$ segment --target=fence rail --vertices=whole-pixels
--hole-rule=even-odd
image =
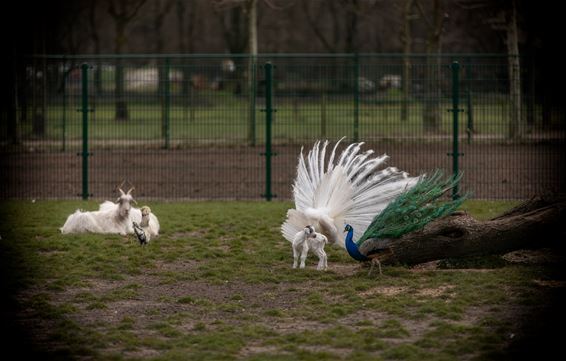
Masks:
[[[1,198],[58,198],[93,197],[99,199],[110,197],[115,186],[125,179],[136,185],[138,196],[157,199],[259,199],[262,195],[290,198],[297,157],[302,145],[308,148],[316,139],[363,141],[378,153],[388,153],[391,164],[415,174],[438,168],[450,173],[456,165],[464,172],[461,187],[478,198],[501,199],[526,198],[541,192],[562,192],[564,183],[562,146],[566,137],[563,115],[547,108],[535,61],[521,57],[520,89],[513,88],[509,68],[509,57],[502,55],[451,54],[433,57],[423,55],[381,54],[296,55],[276,54],[253,57],[245,55],[171,55],[38,56],[21,59],[14,70],[17,79],[15,117],[9,118],[4,113],[0,131]],[[265,112],[267,95],[272,88],[274,112]],[[266,77],[264,67],[267,61],[273,64],[273,78]],[[459,64],[459,78],[454,81],[453,61]],[[272,122],[266,122],[266,115],[271,115]]]

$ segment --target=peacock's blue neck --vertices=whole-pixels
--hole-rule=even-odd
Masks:
[[[354,232],[352,227],[349,227],[349,229],[347,235],[345,239],[345,243],[346,249],[351,257],[359,261],[364,261],[368,260],[368,258],[362,254],[360,252],[358,248],[358,247],[353,240],[353,234]]]

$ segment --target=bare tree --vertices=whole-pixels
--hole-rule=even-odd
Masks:
[[[517,20],[517,7],[516,0],[511,0],[511,7],[507,12],[507,30],[506,28],[507,36],[508,66],[509,70],[510,96],[511,107],[510,108],[510,116],[508,137],[512,139],[519,137],[521,132],[520,129],[522,116],[521,97],[521,74],[519,54]]]
[[[414,4],[415,0],[403,0],[402,19],[402,30],[400,36],[401,42],[403,46],[403,76],[402,74],[403,81],[402,85],[403,97],[401,112],[401,120],[406,121],[408,117],[408,107],[410,95],[411,79],[411,60],[410,55],[412,51],[412,38],[411,23],[415,17],[413,13]]]
[[[249,93],[248,116],[248,127],[247,134],[248,144],[255,145],[255,102],[254,95],[255,71],[257,60],[258,51],[257,42],[257,0],[248,0],[246,10],[248,17],[248,45],[249,55],[247,67],[247,88]]]
[[[492,29],[497,31],[504,35],[507,51],[509,82],[509,96],[510,106],[509,113],[508,136],[511,140],[521,136],[522,128],[522,115],[521,73],[519,43],[517,0],[500,0],[496,1],[480,0],[460,0],[459,5],[466,10],[479,12]]]
[[[193,2],[186,2],[182,0],[176,0],[177,27],[178,37],[178,51],[184,54],[193,52],[194,46],[194,36],[196,28],[197,5]],[[189,94],[190,78],[190,69],[186,64],[182,64],[183,79],[181,92],[184,98],[187,99]]]
[[[97,24],[97,20],[96,13],[97,9],[96,4],[97,4],[96,0],[90,0],[89,5],[88,11],[89,29],[89,35],[93,45],[95,55],[101,55],[101,42],[99,32],[99,28]],[[94,77],[94,83],[97,94],[102,94],[102,76],[101,61],[97,58],[95,62]]]
[[[146,0],[108,0],[108,12],[111,16],[115,25],[114,52],[118,56],[116,60],[115,79],[115,119],[121,121],[129,120],[129,116],[127,106],[124,95],[124,76],[123,61],[120,56],[123,52],[125,44],[127,43],[126,32],[127,25],[133,20],[141,7],[145,4]]]
[[[162,54],[164,47],[164,37],[162,31],[163,24],[165,18],[172,8],[174,4],[174,0],[153,0],[152,23],[152,31],[154,39],[153,43],[154,45],[154,54]],[[158,94],[162,94],[163,90],[164,80],[166,75],[164,66],[160,65],[162,66],[158,66]]]
[[[245,13],[247,0],[219,0],[215,2],[215,14],[219,19],[223,37],[229,52],[232,54],[244,53],[248,44],[249,29],[247,23],[248,19]]]
[[[301,2],[309,27],[327,52],[334,53],[354,53],[359,51],[357,42],[360,19],[363,12],[359,0],[342,0],[316,1],[302,0]]]
[[[225,12],[217,12],[221,17],[221,23],[226,41],[231,53],[243,53],[246,49],[248,54],[246,72],[243,77],[245,79],[246,91],[249,100],[248,105],[248,123],[247,136],[248,144],[255,145],[255,104],[254,91],[255,73],[258,51],[258,34],[257,30],[258,24],[258,0],[216,0],[216,6],[217,10],[229,10],[229,18],[230,22],[227,24],[224,17]],[[265,4],[275,9],[283,9],[270,0],[263,0]]]
[[[424,8],[420,0],[416,0],[415,3],[421,15],[425,22],[427,30],[426,49],[427,54],[424,79],[424,91],[423,124],[423,130],[426,132],[433,132],[438,131],[441,119],[440,100],[441,95],[440,90],[441,36],[443,31],[446,13],[445,15],[443,0],[432,0],[432,8],[429,12]]]
[[[174,4],[174,0],[153,0],[152,23],[152,31],[154,39],[154,54],[162,54],[164,47],[164,37],[162,31],[163,24],[165,18],[172,8]],[[161,101],[161,123],[162,135],[165,139],[168,130],[167,107],[165,96],[165,86],[167,79],[169,76],[169,70],[164,63],[160,59],[156,61],[157,65],[157,94]]]

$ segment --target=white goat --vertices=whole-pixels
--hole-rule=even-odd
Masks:
[[[116,233],[121,235],[125,235],[129,233],[133,233],[133,229],[131,217],[131,202],[137,203],[130,194],[134,188],[132,188],[126,193],[120,188],[118,188],[121,194],[116,203],[106,201],[101,204],[98,211],[84,211],[77,210],[67,218],[66,223],[59,229],[63,234],[91,232],[92,233]],[[141,221],[141,211],[138,219]]]
[[[324,250],[324,246],[328,243],[327,237],[320,233],[315,232],[314,226],[308,225],[301,231],[296,233],[292,243],[294,261],[293,264],[293,268],[297,268],[299,256],[300,254],[300,268],[305,268],[305,263],[309,249],[312,249],[315,254],[319,258],[319,262],[317,266],[317,270],[327,270],[327,256]]]

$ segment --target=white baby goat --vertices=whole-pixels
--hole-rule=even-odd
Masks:
[[[139,241],[141,245],[147,244],[151,239],[151,233],[149,228],[149,224],[151,212],[151,210],[148,206],[144,206],[140,208],[141,212],[141,222],[139,223],[132,221],[134,232]]]
[[[315,254],[319,258],[319,262],[317,266],[317,270],[327,270],[327,256],[324,250],[324,246],[328,243],[327,237],[320,233],[316,232],[313,226],[307,225],[301,232],[297,232],[292,243],[294,261],[293,268],[297,268],[299,256],[300,254],[300,268],[305,268],[305,263],[309,249],[312,249]]]

